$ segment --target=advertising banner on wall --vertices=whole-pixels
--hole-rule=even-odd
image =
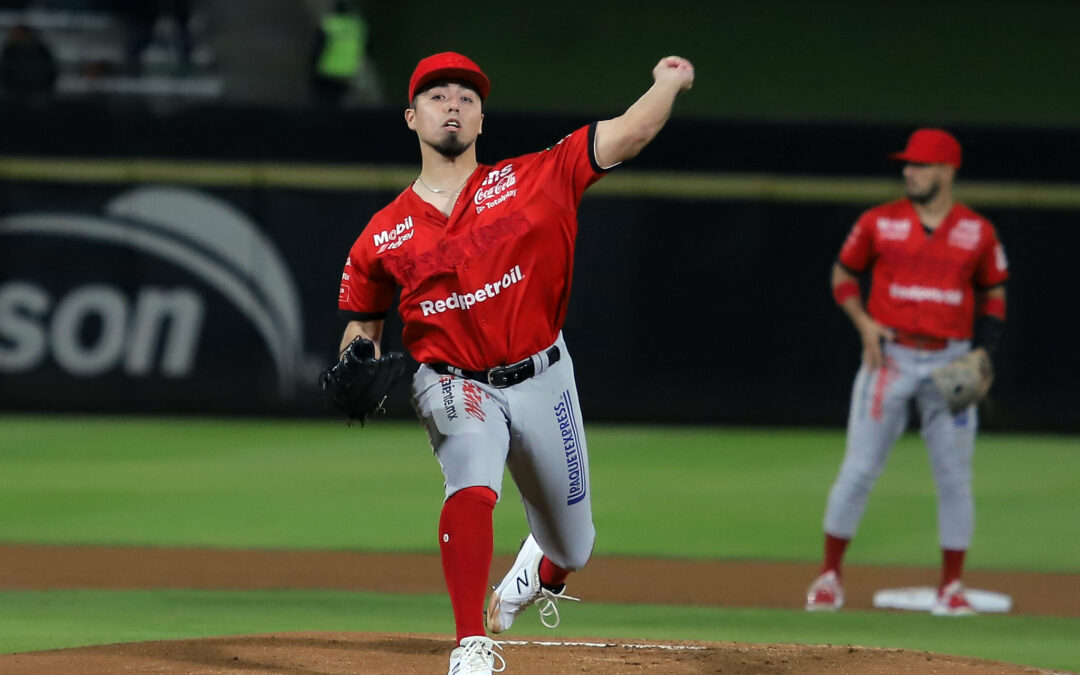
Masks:
[[[318,403],[314,386],[317,372],[331,361],[337,327],[332,321],[337,286],[329,251],[345,251],[354,226],[341,229],[342,237],[311,237],[310,223],[276,223],[277,229],[238,207],[235,199],[188,187],[165,186],[105,187],[40,186],[16,198],[21,205],[0,219],[0,389],[4,409],[117,410],[228,412],[304,411]],[[300,275],[319,276],[327,289],[324,298],[306,297]],[[317,328],[325,328],[320,344],[314,346],[310,335]],[[272,230],[291,230],[287,237],[271,237]],[[325,223],[332,206],[314,218]]]

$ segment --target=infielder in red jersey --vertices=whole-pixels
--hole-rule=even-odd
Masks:
[[[939,538],[943,554],[942,574],[933,613],[940,616],[973,614],[960,579],[974,524],[974,503],[971,484],[977,409],[974,404],[953,415],[930,375],[973,349],[993,354],[1000,342],[1005,316],[1006,257],[993,227],[986,219],[952,198],[954,176],[961,163],[961,146],[952,135],[938,129],[920,129],[911,136],[905,150],[890,157],[905,162],[903,173],[908,198],[869,209],[858,219],[833,266],[832,285],[835,300],[850,318],[862,339],[862,366],[855,379],[849,416],[846,454],[829,495],[824,521],[825,551],[821,574],[807,590],[807,610],[834,610],[842,607],[841,564],[846,548],[856,531],[873,485],[884,468],[890,449],[906,427],[910,400],[916,401],[921,418],[921,432],[928,449],[937,489]],[[872,270],[869,299],[864,310],[857,275]]]
[[[587,564],[594,542],[587,452],[571,359],[561,333],[570,292],[578,205],[585,190],[616,165],[635,156],[665,125],[677,95],[692,86],[694,71],[687,59],[666,56],[653,69],[654,84],[621,116],[582,127],[546,149],[484,166],[477,163],[475,142],[482,130],[490,80],[472,60],[455,53],[441,53],[420,60],[411,78],[405,122],[418,136],[422,162],[421,174],[391,204],[374,215],[349,252],[340,287],[339,310],[348,323],[341,343],[343,351],[357,335],[378,344],[396,287],[402,288],[398,310],[404,322],[403,344],[421,365],[412,382],[413,403],[445,476],[445,499],[438,528],[443,568],[455,618],[458,645],[451,653],[449,673],[489,673],[505,665],[496,643],[485,635],[505,631],[525,608],[537,602],[544,625],[555,627],[568,574]],[[492,512],[500,493],[505,465],[520,490],[531,531],[508,574],[492,593],[485,612],[485,596],[493,549]]]

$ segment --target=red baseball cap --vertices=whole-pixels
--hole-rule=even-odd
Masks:
[[[962,155],[960,144],[955,137],[942,129],[930,128],[922,128],[912,133],[904,151],[890,154],[889,159],[924,164],[946,164],[958,169],[961,165]]]
[[[490,81],[477,64],[470,59],[460,54],[453,52],[443,52],[426,57],[418,63],[411,77],[409,85],[409,102],[413,100],[418,92],[430,83],[440,80],[460,80],[470,85],[480,96],[482,100],[487,98],[490,90]]]

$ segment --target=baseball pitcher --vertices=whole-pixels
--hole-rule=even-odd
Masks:
[[[561,332],[569,298],[579,202],[585,190],[616,165],[633,157],[665,126],[677,94],[691,87],[695,70],[687,59],[666,56],[653,68],[653,85],[623,115],[579,128],[546,149],[483,166],[477,163],[475,143],[484,126],[483,106],[492,86],[475,62],[454,52],[422,58],[410,79],[405,124],[417,135],[422,163],[420,174],[390,205],[375,214],[349,251],[340,286],[339,310],[348,323],[342,341],[343,360],[322,378],[329,398],[351,417],[363,420],[379,403],[400,368],[400,359],[379,352],[383,321],[399,286],[404,345],[421,366],[412,379],[412,401],[445,477],[445,498],[438,529],[443,571],[454,613],[457,643],[450,656],[450,674],[487,673],[505,668],[499,645],[485,635],[508,630],[521,611],[538,602],[543,623],[554,628],[568,575],[587,564],[594,542],[588,455],[571,356]],[[512,568],[492,593],[485,609],[485,595],[493,549],[492,512],[500,494],[505,465],[520,491],[530,530]]]

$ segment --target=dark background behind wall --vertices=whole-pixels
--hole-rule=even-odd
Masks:
[[[828,294],[829,267],[852,222],[871,203],[740,198],[611,195],[597,191],[582,202],[573,295],[565,329],[576,362],[583,407],[590,420],[703,423],[842,424],[859,353],[857,337]],[[335,316],[335,289],[345,253],[368,217],[404,187],[349,189],[285,186],[244,179],[217,181],[212,172],[181,185],[245,215],[279,250],[295,284],[303,325],[298,377],[290,393],[282,394],[263,340],[215,287],[128,244],[75,243],[11,233],[0,237],[0,289],[27,282],[46,290],[52,304],[43,311],[0,305],[7,348],[13,316],[39,326],[44,341],[56,340],[54,311],[74,289],[106,283],[133,306],[143,287],[194,289],[207,307],[193,372],[179,379],[155,372],[134,378],[120,364],[92,377],[72,376],[47,354],[31,369],[0,374],[0,409],[9,410],[325,415],[314,387],[316,371],[333,357],[342,326]],[[5,139],[9,178],[0,185],[0,217],[53,211],[103,219],[105,205],[119,195],[155,184],[139,177],[72,179],[61,157],[102,158],[121,163],[154,157],[176,163],[209,159],[212,167],[328,162],[333,166],[415,166],[415,146],[395,111],[326,111],[242,109],[192,110],[164,114],[90,105],[27,114],[9,110],[0,115],[0,128],[22,131]],[[991,407],[983,411],[985,424],[998,429],[1080,430],[1067,373],[1078,372],[1075,352],[1077,280],[1070,261],[1080,245],[1075,209],[975,206],[996,223],[1015,277],[1009,284],[1009,327]],[[619,172],[696,171],[722,179],[731,172],[896,179],[898,168],[882,158],[902,145],[912,126],[899,124],[729,122],[676,118],[641,158]],[[1022,128],[954,127],[967,150],[964,180],[1076,181],[1080,137],[1073,129]],[[481,147],[482,162],[540,149],[587,120],[588,116],[506,114],[490,119]],[[35,179],[18,160],[32,156],[58,162],[56,173]],[[90,351],[101,337],[100,319],[87,314],[77,339]],[[392,415],[411,415],[404,387],[392,404]],[[394,343],[399,327],[393,319],[386,335]]]
[[[651,2],[510,4],[480,0],[463,12],[432,1],[360,3],[371,34],[364,68],[339,106],[318,105],[307,83],[318,19],[331,0],[191,0],[192,61],[178,62],[175,24],[162,14],[136,78],[122,61],[129,25],[102,0],[1,0],[0,25],[34,24],[59,61],[60,77],[50,98],[21,102],[0,96],[0,410],[323,415],[313,376],[333,355],[342,326],[335,316],[335,286],[345,252],[367,219],[406,185],[417,169],[416,140],[401,123],[405,84],[416,60],[435,51],[459,50],[475,58],[494,80],[478,154],[485,163],[544,147],[583,123],[618,114],[649,85],[649,70],[664,53],[684,54],[698,67],[694,89],[679,100],[672,121],[653,145],[618,174],[670,178],[659,192],[605,191],[616,176],[601,182],[582,202],[575,285],[565,329],[575,356],[584,409],[590,420],[842,425],[859,351],[858,339],[828,294],[828,269],[849,226],[864,208],[901,192],[896,167],[884,160],[916,126],[943,125],[956,133],[966,149],[961,185],[997,180],[970,202],[996,224],[1011,261],[1008,332],[985,425],[997,428],[1075,431],[1076,304],[1077,199],[997,199],[1011,189],[1035,195],[1044,183],[1067,195],[1080,190],[1080,40],[1080,4],[1069,0],[864,3],[843,1],[684,2],[676,7]],[[195,302],[198,335],[187,371],[169,374],[165,356],[178,345],[180,314],[154,315],[140,302],[167,296]],[[779,196],[768,191],[787,180],[830,180],[835,188],[875,178],[896,189],[873,197]],[[260,311],[298,314],[298,335],[274,357],[251,317]],[[670,171],[727,186],[735,173],[761,177],[767,189],[677,195]],[[210,218],[238,228],[231,252],[245,251],[248,266],[196,237]],[[257,274],[275,254],[283,259],[285,296],[277,310]],[[26,232],[26,214],[48,214],[33,227],[78,224],[71,236]],[[149,238],[188,262],[169,261],[145,249]],[[411,415],[404,390],[393,400],[393,415]],[[121,211],[136,196],[151,206],[134,216]],[[247,302],[225,296],[226,287],[249,293]],[[197,276],[191,265],[213,268],[218,276]],[[134,356],[151,353],[149,373]]]

